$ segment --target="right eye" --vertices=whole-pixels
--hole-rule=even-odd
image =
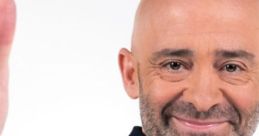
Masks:
[[[163,62],[160,65],[161,71],[160,75],[162,79],[173,82],[177,82],[183,80],[189,75],[190,71],[192,68],[192,63],[190,62],[186,62],[182,60],[168,60]]]
[[[171,60],[167,62],[166,61],[163,65],[162,63],[162,68],[170,72],[180,72],[186,69],[188,69],[188,65],[181,61],[177,60]]]
[[[183,66],[180,62],[172,61],[173,62],[169,62],[165,64],[165,67],[169,69],[169,70],[178,71],[182,69],[183,67]]]

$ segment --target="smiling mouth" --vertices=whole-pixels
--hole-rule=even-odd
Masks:
[[[214,120],[197,120],[187,119],[176,117],[172,117],[173,121],[177,128],[183,130],[181,131],[189,132],[187,131],[194,132],[208,132],[217,133],[221,131],[226,128],[229,124],[228,120],[218,120],[220,119]]]

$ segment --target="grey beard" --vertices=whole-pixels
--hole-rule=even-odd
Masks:
[[[158,111],[155,110],[149,100],[148,97],[143,95],[143,84],[140,74],[141,76],[140,72],[139,63],[138,66],[138,71],[137,69],[138,75],[139,86],[140,98],[140,106],[141,118],[143,126],[143,130],[146,136],[217,136],[214,134],[209,133],[203,134],[191,134],[193,133],[186,134],[178,132],[174,127],[170,127],[168,123],[169,118],[164,115],[169,115],[173,113],[173,112],[177,112],[182,114],[191,113],[186,115],[187,116],[192,117],[194,118],[198,116],[201,119],[203,119],[220,116],[229,116],[229,117],[232,121],[234,125],[232,131],[227,135],[225,136],[252,136],[256,129],[257,125],[259,121],[259,103],[257,103],[256,107],[250,114],[242,127],[240,124],[242,118],[239,111],[233,105],[229,105],[225,107],[217,107],[217,108],[207,112],[202,113],[197,111],[194,106],[188,105],[188,108],[183,108],[187,105],[180,104],[176,104],[174,105],[175,100],[171,100],[173,101],[167,103],[167,105],[162,108],[162,111]],[[162,115],[160,115],[164,112],[163,111],[167,111],[169,113]],[[177,107],[179,108],[175,108],[175,105]],[[181,106],[178,105],[183,105]]]
[[[259,114],[259,104],[257,105],[255,110],[253,110],[246,121],[243,126],[240,126],[241,118],[242,120],[240,113],[233,106],[229,105],[225,107],[217,107],[206,112],[198,112],[195,107],[191,105],[184,102],[170,101],[167,105],[163,107],[161,111],[156,111],[153,107],[148,98],[144,96],[140,93],[140,105],[141,117],[143,126],[143,130],[145,131],[146,136],[218,136],[211,133],[186,133],[178,132],[175,128],[173,123],[171,127],[169,123],[168,123],[170,118],[170,114],[178,113],[185,116],[198,119],[205,119],[221,117],[229,117],[229,119],[233,121],[232,127],[232,131],[225,136],[252,136],[257,126]],[[141,89],[140,92],[143,92]]]

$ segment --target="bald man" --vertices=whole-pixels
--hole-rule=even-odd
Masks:
[[[0,136],[2,131],[6,117],[7,112],[8,90],[8,58],[13,38],[14,32],[16,11],[15,10],[15,6],[14,1],[10,0],[0,0]]]
[[[131,98],[135,99],[139,98],[142,123],[142,128],[138,127],[134,128],[130,136],[252,136],[257,126],[259,113],[259,0],[142,0],[139,6],[136,17],[131,50],[121,49],[119,53],[119,64],[125,89],[127,93]]]

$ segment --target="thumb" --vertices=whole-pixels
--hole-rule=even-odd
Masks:
[[[0,0],[0,46],[9,45],[12,41],[13,36],[14,32],[15,25],[16,19],[16,8],[13,0]]]
[[[14,32],[16,20],[16,8],[15,4],[13,0],[0,0],[0,53],[1,57],[9,54],[9,50],[12,43]]]

